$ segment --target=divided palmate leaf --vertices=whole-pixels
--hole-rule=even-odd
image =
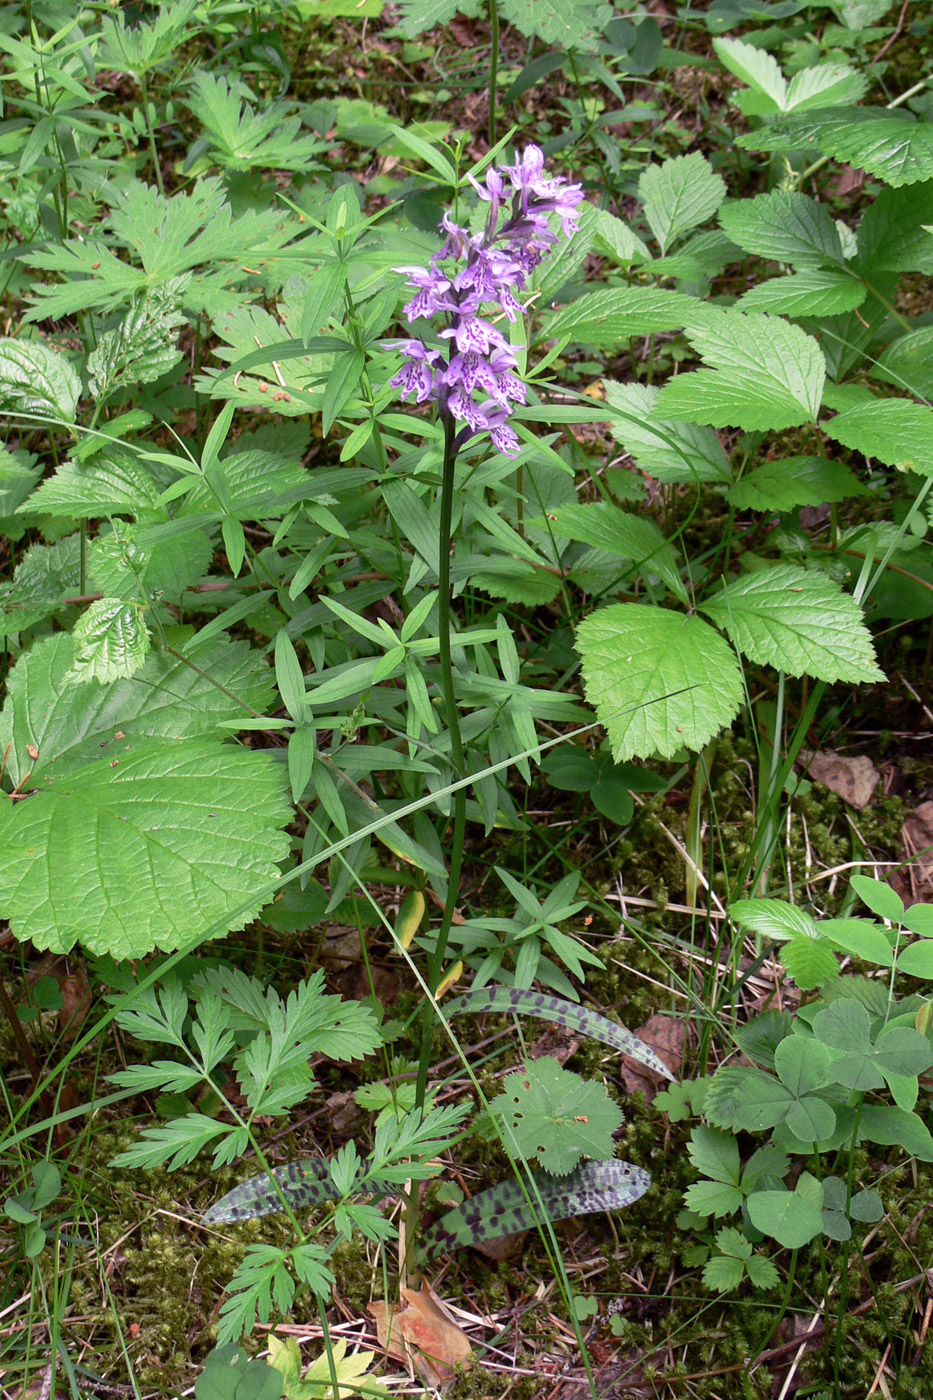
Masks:
[[[795,325],[769,315],[747,315],[740,311],[707,308],[702,317],[695,317],[688,329],[688,338],[710,368],[677,375],[661,390],[656,409],[657,418],[687,419],[717,427],[736,426],[749,430],[784,429],[816,420],[825,379],[825,361],[816,341]]]
[[[875,660],[871,638],[855,600],[823,573],[790,565],[780,565],[736,579],[702,605],[702,611],[726,631],[737,648],[758,664],[769,665],[795,676],[806,674],[831,683],[841,680],[857,683],[885,678]]]
[[[915,120],[902,111],[889,111],[883,108],[837,107],[818,112],[811,116],[791,116],[759,130],[738,137],[737,144],[743,148],[766,151],[798,149],[818,152],[866,171],[895,188],[933,179],[933,125]]]
[[[433,28],[446,24],[457,14],[471,18],[476,16],[479,10],[479,0],[400,0],[401,17],[397,27],[399,31],[405,38],[413,39]]]
[[[462,1014],[480,1014],[492,1011],[509,1011],[551,1021],[612,1047],[645,1065],[655,1073],[669,1080],[673,1078],[669,1069],[653,1050],[624,1027],[589,1009],[549,994],[509,987],[498,986],[472,991],[445,1004],[443,1010],[447,1019]]]
[[[661,163],[649,165],[639,177],[638,190],[646,219],[663,254],[679,234],[694,228],[710,219],[725,198],[726,188],[721,176],[715,173],[704,155],[696,153],[669,158]]]
[[[593,52],[597,47],[598,38],[613,13],[612,7],[598,0],[499,0],[502,16],[528,38],[538,37],[546,44],[566,50]]]
[[[550,1174],[564,1175],[573,1169],[583,1155],[609,1160],[614,1152],[612,1135],[622,1124],[622,1113],[609,1097],[604,1086],[565,1069],[555,1059],[545,1056],[526,1063],[525,1068],[506,1077],[502,1092],[489,1102],[489,1109],[507,1127],[506,1143],[526,1159],[535,1157]]]
[[[657,753],[668,758],[683,746],[698,750],[736,714],[742,699],[741,675],[733,653],[725,640],[699,618],[636,604],[617,604],[598,610],[582,621],[577,631],[577,647],[582,659],[585,690],[609,736],[615,762]]]
[[[282,829],[292,814],[284,792],[284,768],[265,755],[211,740],[161,741],[119,741],[106,757],[59,776],[52,765],[33,785],[39,790],[20,800],[0,796],[0,844],[6,853],[0,875],[0,908],[19,939],[31,939],[37,947],[65,953],[77,943],[97,954],[110,953],[117,961],[181,947],[218,922],[241,927],[268,899],[268,887],[290,847]]]

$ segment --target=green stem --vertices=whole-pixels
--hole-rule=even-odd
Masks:
[[[489,92],[489,113],[488,130],[490,147],[495,146],[497,137],[496,115],[497,85],[499,57],[499,20],[497,4],[497,0],[489,0],[491,35],[491,46]]]
[[[444,719],[450,740],[451,763],[455,780],[464,777],[464,756],[454,686],[451,645],[450,572],[451,528],[457,450],[455,442],[456,426],[451,414],[444,414],[445,444],[442,482],[438,572],[439,588],[439,652]],[[465,834],[466,790],[461,786],[453,795],[453,832],[449,863],[448,890],[440,926],[429,966],[428,985],[433,998],[441,978],[450,930],[458,896]],[[425,1100],[435,1021],[432,1003],[429,999],[424,1007],[423,1026],[415,1104],[422,1109]]]

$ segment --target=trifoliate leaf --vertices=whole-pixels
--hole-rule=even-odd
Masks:
[[[600,609],[584,620],[577,631],[577,646],[582,659],[586,695],[607,730],[616,762],[657,752],[668,758],[682,746],[699,749],[736,714],[743,698],[740,675],[734,655],[724,640],[699,618],[639,604],[619,604]]]
[[[20,414],[34,414],[68,423],[73,422],[81,390],[80,378],[64,352],[57,353],[42,341],[33,341],[20,338],[0,338],[0,406],[7,411]]]
[[[118,598],[103,598],[93,603],[80,617],[73,630],[74,654],[72,666],[64,679],[66,684],[83,684],[96,681],[102,684],[133,676],[141,667],[149,650],[150,636],[144,618],[144,609],[133,603],[126,603]]]
[[[828,63],[804,68],[798,71],[788,84],[785,105],[786,112],[805,112],[857,102],[863,97],[869,86],[869,79],[848,64]]]
[[[729,1292],[740,1284],[745,1274],[745,1262],[740,1258],[729,1257],[721,1253],[710,1257],[703,1266],[702,1277],[704,1285],[721,1293]]]
[[[814,989],[839,974],[839,964],[831,946],[821,939],[795,938],[783,946],[779,953],[779,959],[788,974],[800,989],[805,991]]]
[[[0,906],[19,939],[31,939],[37,947],[66,952],[77,943],[97,954],[108,953],[118,961],[185,945],[216,924],[240,927],[266,902],[267,888],[289,850],[289,839],[281,829],[292,815],[285,797],[285,768],[262,754],[207,739],[180,742],[145,740],[121,744],[105,757],[60,776],[52,767],[34,785],[40,790],[19,801],[0,796],[0,841],[5,855],[0,874]]]
[[[798,456],[763,462],[728,491],[728,499],[739,510],[777,511],[788,512],[799,507],[837,502],[866,494],[868,489],[843,463],[821,457]]]
[[[607,503],[574,503],[559,507],[553,517],[554,533],[560,537],[570,538],[631,560],[644,572],[649,571],[657,575],[684,603],[688,601],[673,549],[655,522],[645,517],[626,513]]]
[[[713,216],[725,197],[726,187],[722,177],[715,173],[705,156],[697,151],[688,155],[672,157],[659,164],[648,165],[639,178],[638,191],[646,219],[663,254],[679,234],[706,222]]]
[[[875,661],[872,642],[857,603],[824,573],[786,565],[780,565],[736,579],[702,605],[702,611],[726,631],[737,648],[758,664],[769,665],[795,676],[807,674],[831,683],[841,680],[857,683],[886,679]]]
[[[622,349],[632,338],[666,330],[680,329],[696,308],[696,301],[682,294],[661,288],[623,287],[585,293],[546,320],[541,335],[548,340],[568,336],[592,349],[614,351]]]
[[[828,316],[846,312],[861,304],[867,294],[867,288],[861,280],[844,272],[831,270],[807,270],[763,281],[747,291],[736,304],[743,311],[784,315],[789,317]]]
[[[6,753],[6,773],[13,785],[20,785],[27,774],[48,779],[70,772],[101,756],[120,757],[122,742],[129,738],[187,738],[224,733],[226,725],[252,710],[264,712],[274,695],[273,674],[262,655],[245,644],[218,637],[191,645],[187,653],[193,665],[163,652],[151,652],[136,675],[102,690],[97,687],[69,688],[65,679],[75,658],[72,634],[61,633],[38,640],[19,660],[9,676],[7,701],[0,716],[0,753]]]
[[[823,432],[851,450],[903,470],[913,470],[924,475],[933,475],[933,409],[909,399],[879,399],[849,407],[821,425]]]
[[[659,390],[653,386],[603,381],[609,407],[618,411],[610,415],[610,428],[614,437],[631,454],[639,468],[663,483],[731,482],[731,465],[713,428],[685,422],[662,421],[657,411]]]
[[[817,269],[845,265],[840,235],[830,211],[808,196],[798,192],[776,190],[753,198],[727,202],[720,210],[720,224],[730,239],[746,252],[803,269]]]
[[[791,116],[738,138],[736,143],[743,148],[763,151],[796,149],[818,152],[867,171],[889,185],[897,187],[929,180],[933,175],[933,125],[917,121],[901,110],[893,111],[877,107],[837,107],[820,111],[810,116]]]
[[[816,420],[825,378],[825,361],[816,341],[797,326],[768,315],[746,315],[738,310],[709,309],[688,328],[688,338],[710,368],[675,376],[661,391],[655,412],[659,418],[688,419],[717,427],[738,426],[747,430],[788,428]]]
[[[622,1123],[622,1113],[609,1098],[602,1084],[584,1080],[548,1056],[526,1063],[524,1070],[506,1077],[503,1092],[490,1101],[489,1110],[503,1121],[508,1130],[507,1140],[513,1151],[518,1150],[526,1160],[536,1157],[543,1168],[558,1176],[572,1171],[583,1155],[610,1160],[613,1150],[612,1134]]]
[[[787,85],[776,59],[766,50],[750,44],[740,39],[720,38],[713,40],[714,49],[724,66],[757,94],[767,100],[766,111],[784,111],[786,102]]]

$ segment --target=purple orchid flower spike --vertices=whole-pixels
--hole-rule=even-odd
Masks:
[[[570,238],[578,227],[583,188],[544,174],[544,153],[531,144],[511,166],[489,169],[482,184],[472,175],[468,177],[480,198],[490,206],[483,233],[471,234],[445,214],[441,226],[446,239],[427,268],[407,267],[395,269],[406,274],[414,293],[403,312],[409,323],[442,315],[446,322],[437,333],[444,348],[429,348],[421,338],[384,342],[385,348],[402,350],[406,362],[389,383],[417,403],[434,400],[442,417],[459,424],[454,443],[456,450],[476,434],[487,433],[495,449],[513,458],[518,455],[520,443],[508,420],[516,403],[526,403],[526,387],[515,372],[518,363],[505,336],[488,316],[500,313],[514,323],[523,310],[517,295],[525,289],[527,277],[562,237]],[[561,236],[550,229],[549,214],[560,217]]]

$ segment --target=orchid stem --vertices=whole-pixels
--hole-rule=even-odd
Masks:
[[[450,740],[451,762],[455,781],[464,777],[464,754],[454,687],[451,641],[450,576],[451,528],[457,452],[455,423],[451,414],[444,413],[445,444],[442,481],[438,574],[439,587],[438,618],[439,651],[444,718]],[[449,864],[447,897],[428,971],[428,984],[433,998],[441,979],[448,940],[458,896],[465,835],[466,807],[466,791],[461,786],[453,796],[453,830]],[[432,1003],[427,1001],[424,1008],[422,1037],[415,1102],[420,1110],[424,1106],[435,1022]]]

